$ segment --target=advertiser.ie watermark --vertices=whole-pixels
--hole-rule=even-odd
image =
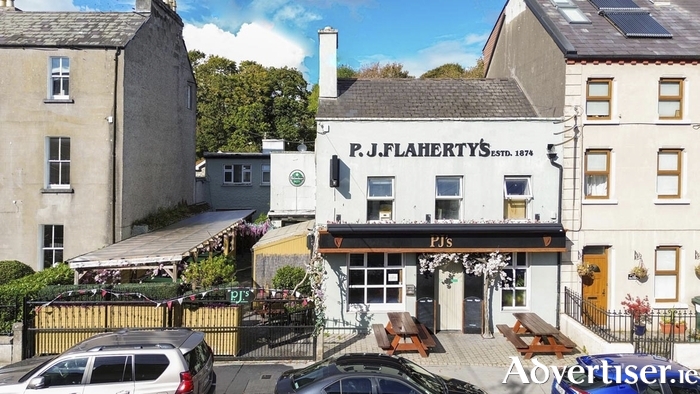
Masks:
[[[547,366],[539,362],[536,357],[532,359],[533,366],[528,373],[523,366],[519,357],[511,356],[511,364],[502,382],[506,384],[510,376],[517,376],[523,384],[535,383],[542,384],[548,382],[552,376],[557,383],[565,379],[569,382],[577,384],[590,383],[601,379],[605,384],[618,383],[635,384],[640,381],[646,384],[659,383],[667,383],[666,375],[671,370],[671,366],[665,365],[647,365],[643,366],[627,365],[623,368],[619,365],[610,365],[606,360],[602,360],[602,364],[589,366],[579,365],[572,365],[565,369],[555,366]],[[694,370],[678,370],[670,374],[673,378],[668,379],[668,383],[686,383],[695,384],[700,382],[700,378],[698,372]]]

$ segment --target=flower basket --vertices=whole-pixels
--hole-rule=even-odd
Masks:
[[[592,264],[588,263],[579,263],[577,266],[577,272],[580,277],[592,277],[594,272],[594,269]]]
[[[643,299],[638,296],[634,298],[628,293],[625,298],[621,303],[624,308],[625,312],[631,316],[635,329],[635,333],[638,335],[644,335],[646,328],[646,323],[649,317],[651,310],[652,309],[647,295]],[[643,326],[644,330],[636,327]]]
[[[637,279],[642,280],[648,277],[648,272],[647,268],[640,264],[632,268],[630,272],[630,275]]]
[[[700,264],[699,264],[695,266],[694,269],[696,276],[700,277]]]

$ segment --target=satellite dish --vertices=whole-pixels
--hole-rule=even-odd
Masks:
[[[302,152],[307,151],[307,146],[302,142],[301,144],[297,146],[297,151],[298,151]]]

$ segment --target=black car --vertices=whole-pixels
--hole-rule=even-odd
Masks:
[[[382,354],[376,354],[355,353],[328,358],[304,368],[291,370],[284,372],[277,382],[275,390],[275,394],[284,394],[293,393],[302,394],[307,393],[344,394],[348,393],[365,394],[487,394],[482,390],[469,383],[454,379],[445,378],[435,375],[418,365],[404,358]]]

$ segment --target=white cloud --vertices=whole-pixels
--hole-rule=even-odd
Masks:
[[[237,34],[226,32],[212,23],[199,27],[186,23],[183,34],[188,50],[199,50],[209,55],[218,55],[238,62],[246,60],[255,61],[267,67],[290,67],[295,68],[303,72],[307,71],[303,65],[304,58],[311,52],[301,44],[296,42],[274,30],[274,26],[269,24],[253,22],[243,24]]]
[[[382,55],[375,55],[361,59],[361,64],[365,65],[379,62],[381,64],[396,62],[402,64],[404,69],[410,72],[408,73],[415,77],[419,77],[427,71],[448,63],[456,63],[466,68],[473,67],[476,63],[477,59],[482,56],[481,49],[489,34],[476,35],[478,34],[471,34],[459,40],[443,41],[429,47],[420,50],[412,55],[406,56],[399,58],[393,58]]]
[[[15,7],[25,11],[80,11],[81,8],[73,4],[73,0],[15,0]]]

